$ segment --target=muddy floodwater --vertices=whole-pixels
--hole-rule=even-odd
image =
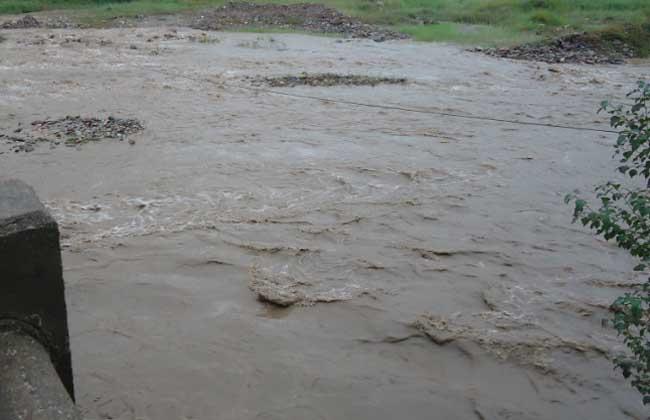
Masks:
[[[610,358],[623,348],[608,320],[608,305],[634,281],[631,257],[571,222],[571,208],[563,203],[563,194],[607,179],[613,173],[612,150],[615,134],[443,116],[454,114],[608,130],[607,116],[595,114],[601,99],[621,99],[639,77],[650,77],[650,64],[639,62],[621,66],[549,65],[492,58],[451,46],[403,41],[379,42],[299,35],[226,34],[154,27],[99,30],[8,30],[0,47],[0,133],[13,137],[35,129],[31,122],[73,117],[138,119],[144,131],[89,142],[37,141],[28,151],[15,148],[16,139],[0,138],[0,175],[20,178],[32,184],[60,224],[78,404],[88,419],[206,420],[217,419],[647,419],[638,393],[613,370]],[[305,73],[407,78],[400,84],[266,87],[249,81]],[[283,308],[258,298],[281,301]]]

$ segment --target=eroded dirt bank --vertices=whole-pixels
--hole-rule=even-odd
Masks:
[[[620,348],[612,329],[602,325],[608,303],[630,282],[631,261],[615,248],[570,223],[570,212],[561,196],[575,187],[585,189],[610,174],[611,134],[460,119],[386,108],[369,108],[308,99],[303,96],[583,127],[608,128],[604,117],[595,115],[600,99],[612,95],[620,98],[638,77],[650,77],[648,64],[620,66],[561,66],[507,61],[466,52],[454,47],[398,41],[343,40],[293,35],[222,34],[169,28],[3,31],[6,41],[0,44],[0,132],[16,137],[37,121],[58,121],[62,118],[132,118],[143,123],[144,131],[129,134],[130,142],[114,138],[56,147],[35,143],[32,151],[15,150],[15,142],[0,138],[0,175],[20,177],[35,186],[61,225],[78,399],[88,419],[542,419],[646,419],[638,395],[615,374],[607,357]],[[406,78],[406,84],[273,87],[274,91],[303,95],[299,98],[261,91],[249,81],[306,73]],[[289,300],[284,310],[256,299],[264,287]]]

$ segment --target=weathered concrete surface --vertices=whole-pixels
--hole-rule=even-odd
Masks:
[[[55,368],[69,395],[74,399],[74,393],[63,279],[62,274],[58,226],[40,202],[33,189],[21,181],[8,179],[0,179],[0,331],[22,330],[36,337],[48,350]],[[3,368],[2,377],[8,376],[7,370]]]
[[[53,368],[48,351],[34,338],[17,332],[4,331],[0,335],[0,419],[7,420],[78,420],[82,418]]]

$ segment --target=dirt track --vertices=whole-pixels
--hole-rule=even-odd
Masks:
[[[650,77],[648,63],[619,66],[554,66],[503,60],[465,52],[452,46],[395,41],[383,43],[292,35],[225,34],[166,28],[83,30],[4,30],[7,40],[0,44],[0,131],[9,133],[34,121],[71,116],[137,118],[146,128],[129,142],[112,139],[53,149],[38,145],[29,153],[16,153],[0,138],[0,175],[20,177],[35,186],[61,225],[78,401],[89,419],[507,419],[640,419],[648,416],[637,394],[615,373],[606,357],[621,349],[612,329],[601,325],[609,302],[631,281],[631,259],[573,224],[562,195],[575,188],[584,189],[610,175],[612,134],[443,117],[435,112],[607,129],[606,118],[594,114],[602,98],[622,97],[638,77]],[[298,97],[256,90],[247,78],[297,75],[304,71],[406,78],[409,83],[394,85],[272,88]],[[259,283],[296,297],[285,310],[256,300]],[[313,97],[380,105],[388,108],[367,107],[317,100]],[[400,111],[392,106],[434,113]]]

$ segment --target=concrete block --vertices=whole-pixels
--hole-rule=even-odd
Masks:
[[[6,332],[0,332],[0,390],[0,419],[13,420],[81,420],[81,416],[59,378],[51,362],[49,353],[37,340],[30,336],[17,332]]]
[[[47,349],[55,369],[70,397],[74,400],[74,391],[63,277],[60,251],[58,226],[38,198],[33,189],[21,181],[9,179],[0,179],[0,332],[19,331],[35,338]]]

